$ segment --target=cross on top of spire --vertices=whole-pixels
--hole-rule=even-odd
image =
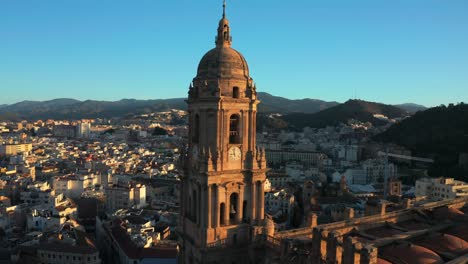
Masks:
[[[226,0],[224,0],[223,3],[223,14],[222,18],[219,23],[218,31],[218,35],[216,36],[216,40],[215,42],[217,47],[227,46],[228,48],[231,44],[232,40],[230,34],[229,22],[226,17]]]

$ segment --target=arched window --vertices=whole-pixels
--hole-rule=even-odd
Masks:
[[[194,119],[192,135],[192,142],[194,143],[198,143],[199,141],[199,137],[200,123],[200,119],[198,114],[196,114]]]
[[[236,217],[239,213],[238,199],[239,195],[236,193],[232,193],[230,196],[230,203],[229,219],[231,223],[235,223],[237,217]]]
[[[220,215],[219,213],[220,221],[220,225],[225,225],[224,219],[225,209],[225,203],[221,203],[220,206]]]
[[[230,118],[230,124],[229,129],[230,127],[229,134],[229,144],[240,144],[240,119],[239,115],[236,114],[232,114]]]
[[[234,98],[239,98],[239,88],[237,87],[233,87],[232,96]]]

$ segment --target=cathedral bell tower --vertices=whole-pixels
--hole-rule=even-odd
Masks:
[[[229,22],[226,17],[224,4],[222,17],[219,22],[218,31],[215,41],[216,47],[205,54],[199,64],[196,76],[190,85],[188,98],[189,126],[189,139],[187,152],[182,159],[184,170],[181,186],[181,215],[179,229],[181,234],[179,263],[257,263],[254,242],[265,232],[264,221],[264,186],[266,169],[265,152],[256,147],[256,118],[258,101],[255,85],[249,74],[249,69],[246,61],[242,55],[231,47],[232,40]]]

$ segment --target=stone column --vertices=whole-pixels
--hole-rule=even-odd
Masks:
[[[219,191],[219,187],[216,183],[215,185],[214,202],[214,227],[217,228],[219,227],[220,223],[220,211],[219,204],[220,206]]]
[[[253,123],[252,130],[251,135],[252,133],[252,139],[253,149],[255,148],[256,144],[256,111],[253,111],[252,116]]]
[[[319,243],[320,249],[320,259],[325,262],[327,257],[327,240],[329,232],[325,230],[322,230],[320,233],[320,239]]]
[[[246,127],[247,129],[246,122],[248,121],[244,110],[241,110],[240,113],[241,122],[240,123],[240,128],[237,128],[241,131],[239,131],[241,139],[240,141],[243,146],[248,145],[248,142],[245,142],[245,139],[248,138],[248,133]],[[242,157],[244,158],[245,149],[243,149]]]
[[[321,238],[321,229],[314,227],[312,231],[312,250],[311,254],[314,259],[319,259],[321,256],[320,244]]]
[[[354,218],[355,212],[354,214],[354,209],[349,207],[346,207],[344,211],[344,215],[345,213],[344,218],[346,220],[350,220]]]
[[[207,207],[207,209],[205,213],[206,217],[206,228],[211,228],[212,225],[211,222],[213,214],[212,209],[211,203],[212,205],[212,201],[211,197],[212,197],[211,191],[212,189],[211,185],[208,185],[206,195],[206,199],[205,203]]]
[[[318,217],[317,214],[313,213],[314,212],[309,212],[307,216],[307,227],[313,228],[317,226],[317,221]]]
[[[238,195],[238,200],[237,202],[238,206],[236,214],[236,221],[237,223],[241,223],[242,222],[243,208],[243,191],[240,187]]]
[[[378,252],[377,248],[374,247],[369,245],[370,246],[363,247],[361,251],[361,258],[360,263],[363,264],[377,264],[378,260]]]
[[[383,201],[378,204],[378,209],[381,216],[385,216],[386,212],[386,202]]]
[[[253,223],[256,219],[256,204],[257,197],[256,186],[255,182],[253,182],[250,187],[250,202],[249,206],[250,210],[250,215],[249,215],[251,223]]]
[[[256,136],[252,136],[256,134],[252,133],[253,130],[254,132],[253,127],[252,112],[253,112],[252,110],[248,110],[248,133],[248,146],[249,150],[254,150],[255,148],[255,146],[253,141],[255,137]]]
[[[225,225],[229,225],[230,224],[229,222],[230,206],[230,198],[226,189],[225,194],[225,204],[224,217],[224,221]]]
[[[261,182],[259,182],[258,189],[258,194],[257,213],[258,211],[257,217],[258,221],[262,221],[264,217],[264,184]]]
[[[343,263],[356,264],[360,264],[360,260],[361,254],[362,244],[360,243],[355,239],[351,237],[349,237],[344,241],[343,250]]]
[[[327,253],[326,260],[327,258],[327,263],[333,263],[337,264],[341,263],[342,259],[340,238],[341,234],[337,231],[333,231],[328,234],[327,243]]]

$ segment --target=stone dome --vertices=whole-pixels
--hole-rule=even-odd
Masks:
[[[215,40],[216,47],[205,54],[202,58],[198,66],[196,79],[202,80],[223,79],[239,79],[244,80],[249,79],[249,72],[247,63],[243,55],[231,47],[232,39],[230,32],[229,22],[225,15],[225,5],[223,5],[223,15],[219,22],[217,33]]]
[[[243,55],[234,49],[230,47],[226,46],[217,46],[217,47],[207,52],[202,58],[198,66],[197,74],[197,78],[204,79],[228,78],[233,79],[244,79],[249,78],[249,71],[247,63]]]

